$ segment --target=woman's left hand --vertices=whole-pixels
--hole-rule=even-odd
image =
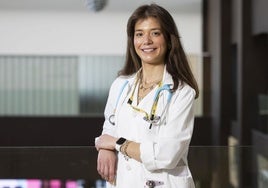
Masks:
[[[102,149],[113,150],[115,149],[115,145],[116,145],[117,138],[114,137],[106,134],[101,135],[96,141],[95,144],[96,149],[98,150]]]

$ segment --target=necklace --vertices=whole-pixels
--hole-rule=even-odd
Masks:
[[[160,84],[161,80],[159,82],[159,80],[148,83],[146,87],[145,84],[145,83],[146,82],[142,81],[142,77],[140,77],[139,80],[140,84],[139,85],[138,98],[137,96],[138,102],[138,103],[152,90],[158,85]]]
[[[153,83],[149,84],[146,88],[144,85],[144,83],[140,83],[139,89],[145,91],[148,89],[151,90],[159,83]]]

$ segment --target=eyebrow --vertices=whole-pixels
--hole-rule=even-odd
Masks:
[[[161,30],[161,28],[151,28],[153,29],[149,29],[152,30]],[[135,32],[138,31],[143,31],[143,29],[136,29]]]

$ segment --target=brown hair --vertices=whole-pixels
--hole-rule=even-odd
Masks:
[[[134,30],[136,22],[141,19],[145,19],[149,17],[154,17],[159,21],[165,39],[167,43],[168,48],[165,60],[167,71],[172,77],[175,86],[171,89],[174,91],[178,88],[178,86],[184,83],[184,82],[191,86],[196,92],[195,98],[197,98],[199,94],[198,86],[196,81],[191,70],[186,56],[182,46],[177,28],[175,23],[172,17],[167,10],[162,7],[154,3],[149,5],[143,5],[137,8],[134,12],[130,17],[127,24],[127,50],[126,55],[125,64],[123,68],[119,73],[119,75],[130,75],[136,72],[140,69],[141,65],[141,60],[136,53],[134,46]]]

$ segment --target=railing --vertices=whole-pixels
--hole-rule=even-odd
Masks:
[[[61,188],[65,187],[70,188],[103,188],[105,185],[98,174],[96,170],[97,151],[93,146],[85,147],[70,147],[0,147],[0,188],[15,187],[25,188],[32,187]],[[260,153],[252,146],[234,146],[230,147],[226,146],[191,146],[189,152],[189,165],[197,188],[240,187],[264,188],[268,187],[268,157]]]

